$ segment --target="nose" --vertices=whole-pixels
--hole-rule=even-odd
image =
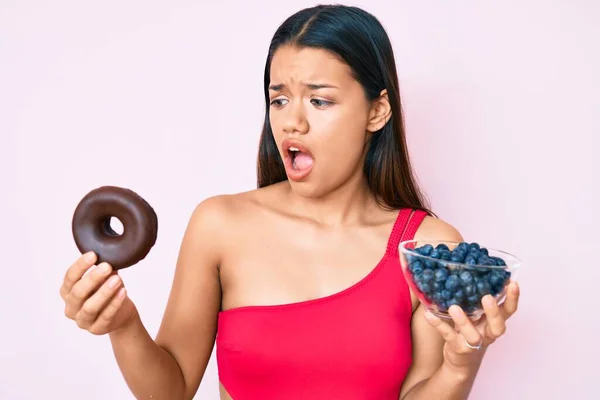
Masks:
[[[290,134],[294,133],[301,134],[306,134],[308,130],[308,122],[306,117],[304,108],[301,101],[290,102],[286,108],[285,106],[285,113],[283,121],[283,129],[286,133]]]

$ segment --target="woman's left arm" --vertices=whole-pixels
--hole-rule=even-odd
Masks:
[[[449,310],[453,321],[445,321],[427,312],[422,305],[418,306],[412,317],[413,363],[405,380],[400,395],[400,400],[438,399],[443,400],[466,400],[470,393],[478,371],[488,346],[505,333],[507,319],[516,312],[519,298],[519,288],[517,282],[511,282],[508,288],[507,298],[500,307],[490,295],[483,297],[482,303],[485,314],[477,322],[471,322],[459,306],[454,305]],[[417,232],[417,239],[425,237],[459,242],[463,241],[462,236],[451,226],[441,221],[428,217],[429,221],[424,221],[423,232]]]

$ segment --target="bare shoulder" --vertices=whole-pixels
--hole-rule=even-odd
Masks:
[[[415,239],[426,240],[442,240],[459,242],[464,240],[461,234],[454,226],[443,220],[432,216],[426,216],[420,226],[415,235]]]
[[[209,197],[201,201],[195,208],[192,215],[192,220],[203,220],[208,226],[219,225],[223,222],[242,216],[246,213],[258,211],[259,209],[267,207],[271,201],[280,193],[280,187],[276,184],[271,187],[250,190],[233,194],[222,194]]]
[[[277,196],[279,188],[274,185],[271,187],[257,189],[231,194],[221,194],[208,197],[197,204],[191,215],[188,230],[193,237],[196,236],[205,238],[210,237],[212,243],[218,244],[226,236],[230,236],[232,232],[250,217],[255,217],[269,208],[273,198]]]
[[[220,256],[219,245],[225,232],[225,228],[234,218],[233,213],[235,209],[233,205],[234,201],[231,195],[216,195],[207,198],[198,203],[191,214],[185,234],[184,244],[189,241],[195,249],[200,246],[213,256],[213,261],[219,261]]]
[[[226,222],[234,217],[235,208],[235,204],[240,195],[238,194],[221,194],[209,197],[199,202],[194,209],[190,218],[190,225],[197,229],[210,231],[215,234]]]

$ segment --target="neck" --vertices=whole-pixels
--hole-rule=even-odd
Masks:
[[[313,221],[321,225],[330,226],[334,226],[357,223],[365,219],[365,214],[376,208],[376,203],[361,172],[343,184],[330,192],[324,196],[316,198],[308,198],[299,196],[289,187],[288,195],[289,197],[289,203],[294,209],[297,216]]]

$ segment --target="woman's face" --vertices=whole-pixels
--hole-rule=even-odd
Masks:
[[[270,81],[270,122],[275,140],[286,168],[287,175],[294,191],[304,197],[321,197],[352,180],[357,181],[362,178],[363,157],[370,132],[380,129],[389,117],[389,106],[386,99],[369,102],[359,82],[352,77],[349,67],[325,50],[282,46],[277,50],[272,59]]]

